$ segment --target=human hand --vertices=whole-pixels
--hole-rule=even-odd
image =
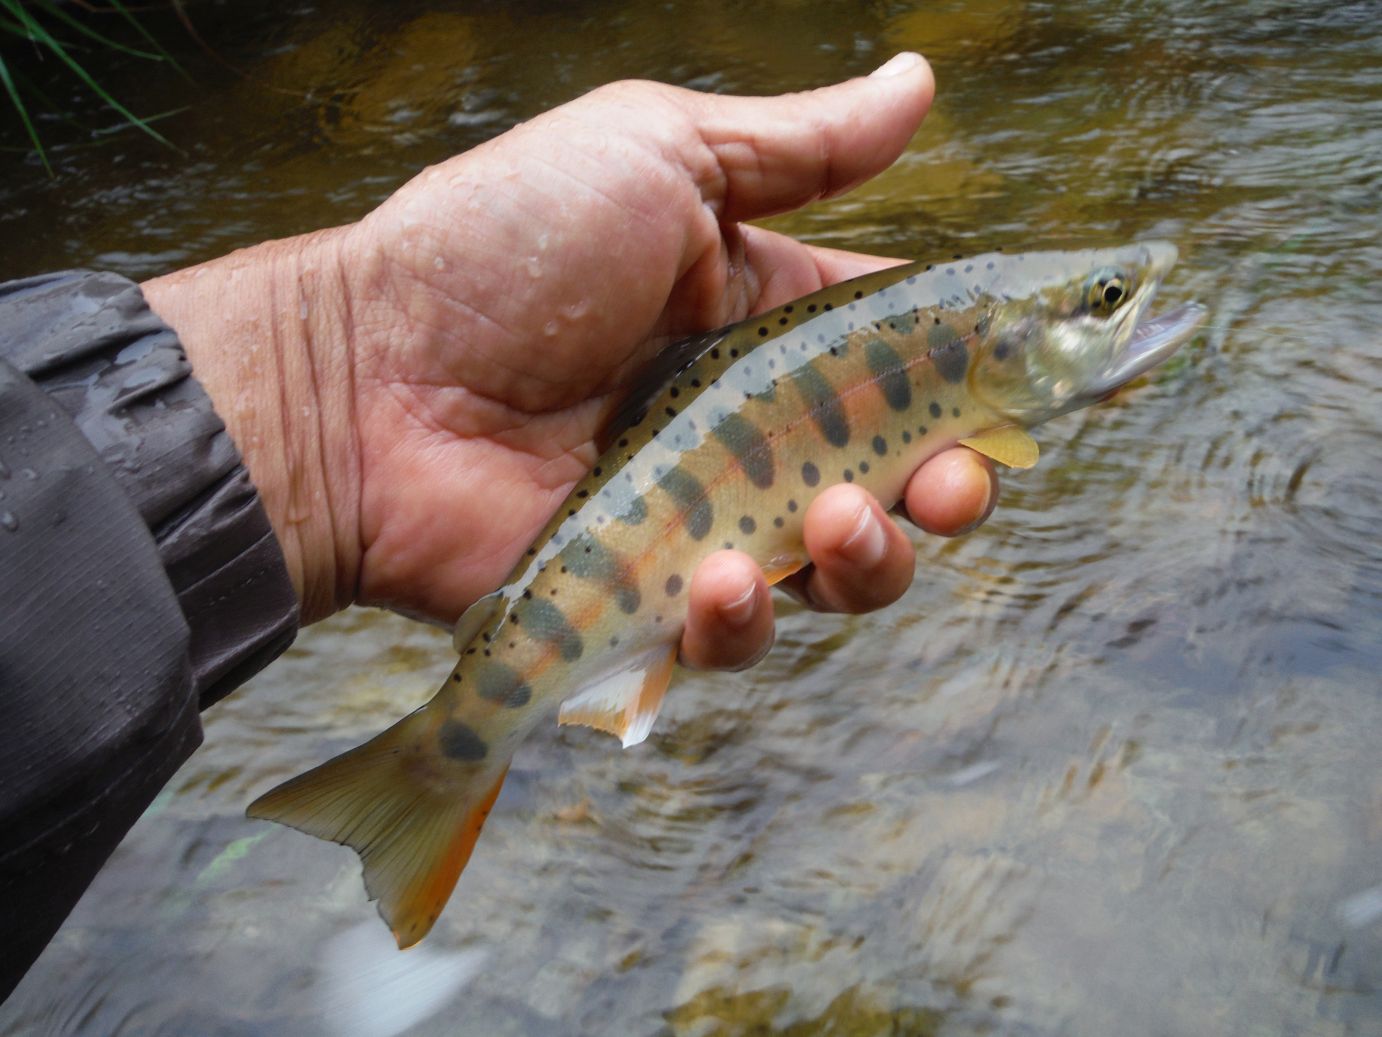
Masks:
[[[180,333],[195,367],[243,454],[281,541],[309,622],[357,600],[446,621],[503,579],[570,489],[595,461],[597,432],[639,368],[668,340],[726,324],[891,261],[817,248],[741,223],[846,190],[893,162],[930,105],[931,72],[921,59],[904,55],[878,76],[784,98],[722,98],[650,83],[615,83],[532,120],[463,155],[426,170],[358,224],[254,248],[145,285],[152,306]],[[789,589],[818,608],[863,612],[894,601],[910,583],[915,561],[910,541],[861,487],[839,485],[822,494],[806,513],[806,543],[814,565],[788,582]],[[772,643],[772,609],[763,575],[747,555],[723,550],[704,561],[693,578],[682,661],[701,666],[747,666]],[[912,520],[932,532],[953,533],[978,523],[992,506],[996,485],[988,462],[960,447],[925,463],[909,484],[904,502]]]

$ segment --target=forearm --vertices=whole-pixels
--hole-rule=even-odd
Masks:
[[[264,244],[146,282],[141,286],[151,308],[178,333],[196,372],[239,450],[280,542],[305,623],[320,619],[352,603],[358,578],[359,474],[354,432],[349,294],[341,282],[340,243],[347,227]]]

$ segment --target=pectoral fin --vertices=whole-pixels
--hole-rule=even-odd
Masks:
[[[1025,470],[1035,465],[1039,457],[1039,447],[1035,440],[1024,430],[1015,426],[1010,426],[962,439],[960,443],[1008,467]]]
[[[673,645],[656,649],[636,658],[629,667],[583,690],[562,704],[557,718],[560,725],[584,725],[618,736],[625,748],[638,744],[647,737],[658,714],[671,674],[677,647]]]

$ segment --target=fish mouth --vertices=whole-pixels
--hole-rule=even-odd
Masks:
[[[1119,355],[1091,387],[1093,395],[1102,395],[1113,391],[1168,359],[1197,329],[1207,314],[1207,308],[1192,301],[1154,318],[1139,321]]]

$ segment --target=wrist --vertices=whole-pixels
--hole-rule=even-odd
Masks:
[[[359,462],[356,448],[349,297],[340,260],[341,241],[350,228],[338,228],[251,248],[149,281],[141,286],[152,309],[178,333],[197,378],[207,392],[243,458],[281,546],[305,622],[322,618],[353,600],[359,571]]]

